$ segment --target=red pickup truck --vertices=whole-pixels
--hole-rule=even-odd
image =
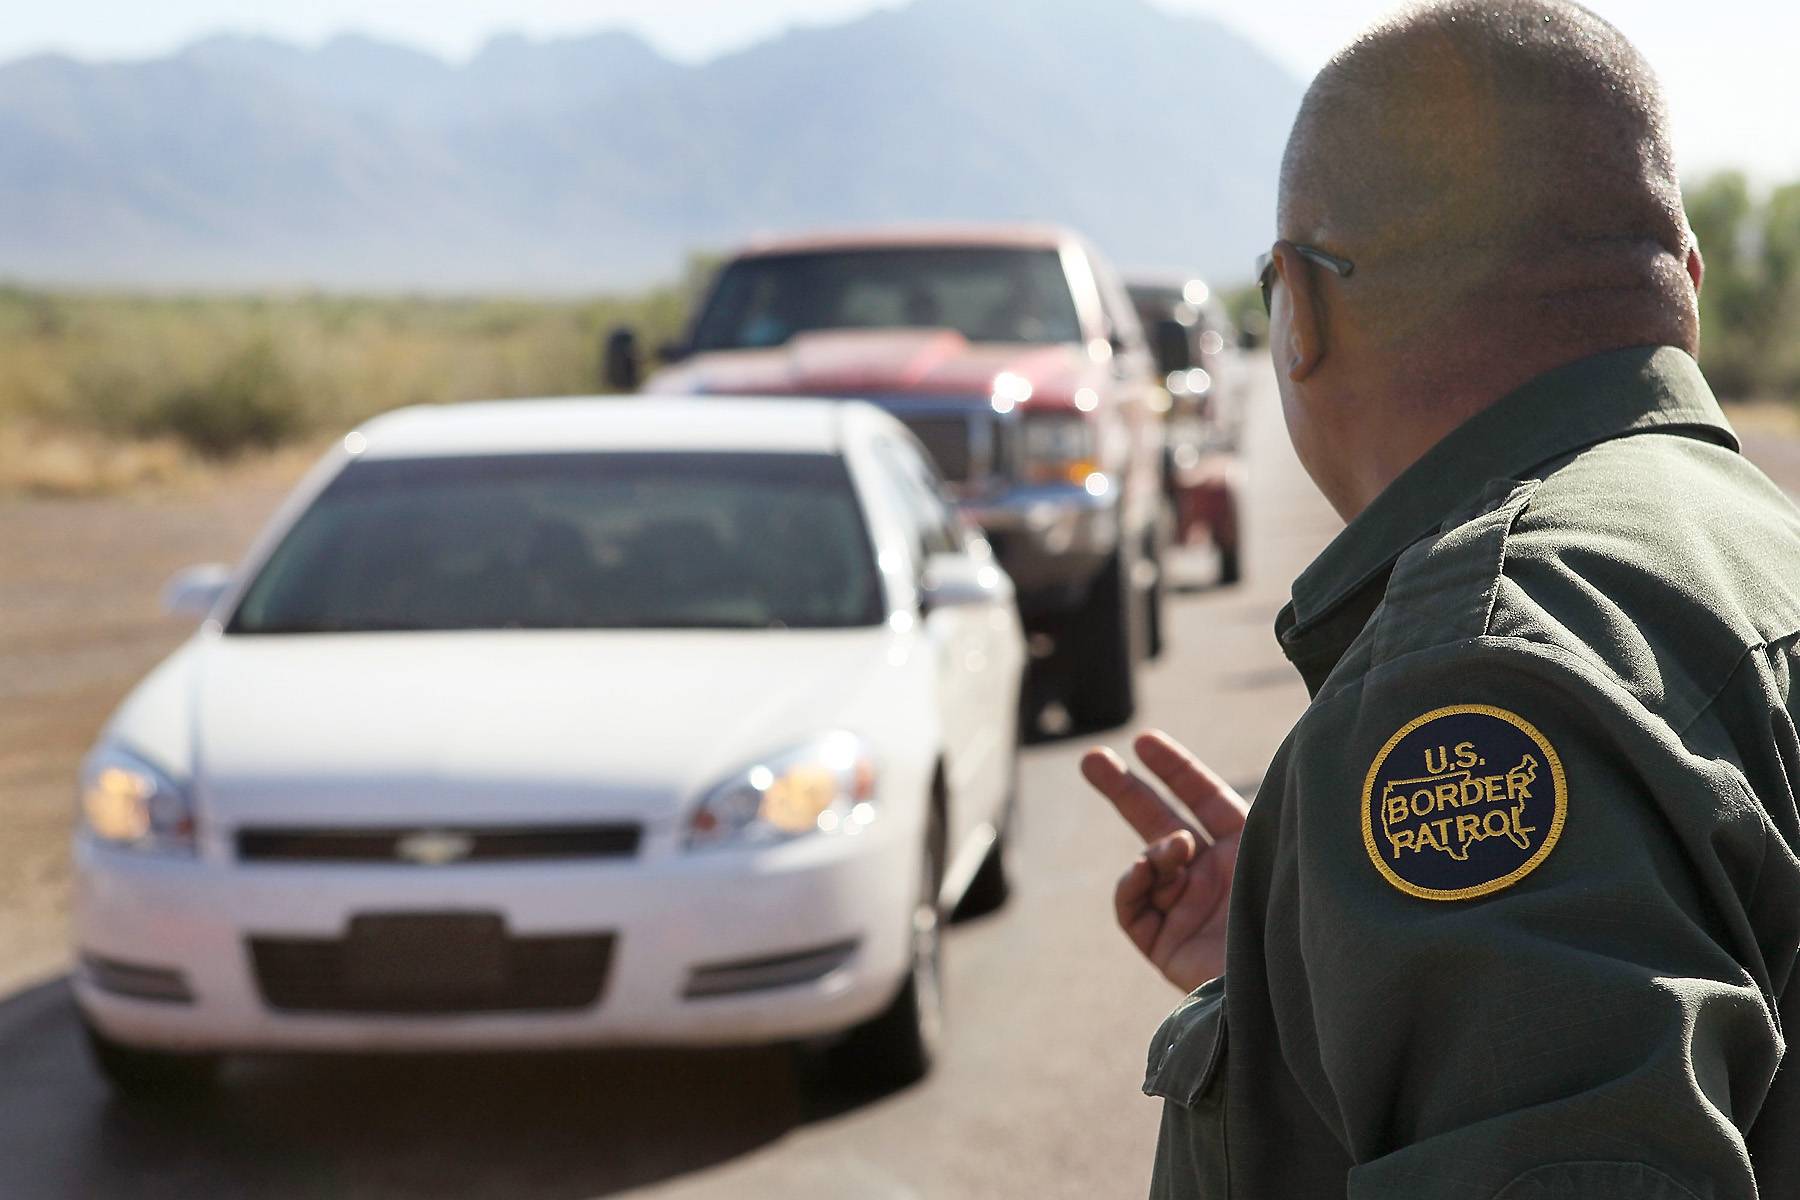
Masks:
[[[1059,697],[1077,727],[1092,729],[1124,723],[1134,712],[1136,665],[1159,650],[1162,636],[1160,562],[1174,521],[1163,482],[1163,417],[1170,400],[1133,307],[1116,275],[1081,238],[1051,227],[877,230],[770,241],[745,248],[722,266],[680,345],[663,349],[664,366],[643,385],[654,392],[807,395],[864,399],[886,407],[910,427],[937,463],[958,506],[984,533],[1017,586],[1022,616],[1033,636],[1039,694]],[[616,335],[607,355],[612,383],[633,383],[635,347]]]

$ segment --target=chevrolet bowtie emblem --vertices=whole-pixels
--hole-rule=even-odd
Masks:
[[[440,866],[466,859],[474,849],[474,838],[465,834],[442,830],[428,830],[402,836],[395,844],[396,855],[404,861],[427,866]]]

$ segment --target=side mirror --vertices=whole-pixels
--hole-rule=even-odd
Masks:
[[[604,345],[602,369],[602,383],[607,389],[618,392],[633,392],[638,387],[641,375],[641,356],[635,332],[631,328],[622,326],[614,329],[607,337]]]
[[[927,563],[920,589],[921,608],[925,613],[942,608],[990,604],[1011,599],[1012,590],[1008,579],[993,562],[967,554],[942,553],[932,555]]]
[[[1162,372],[1166,375],[1174,372],[1187,370],[1193,365],[1192,352],[1188,327],[1171,318],[1164,318],[1156,322],[1153,331],[1155,354]]]
[[[162,593],[162,607],[166,615],[199,619],[208,615],[232,583],[231,569],[221,564],[211,563],[186,568],[173,576]]]
[[[660,361],[666,364],[676,364],[689,356],[690,351],[687,345],[678,341],[668,341],[660,344],[657,348],[657,356]]]

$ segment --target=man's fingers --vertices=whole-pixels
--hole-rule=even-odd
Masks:
[[[1087,781],[1110,800],[1119,813],[1147,843],[1152,842],[1189,827],[1179,815],[1151,786],[1129,769],[1121,758],[1110,749],[1096,748],[1086,753],[1081,762],[1081,771]]]
[[[1115,911],[1118,924],[1140,951],[1148,955],[1162,922],[1162,912],[1150,901],[1156,882],[1156,874],[1147,857],[1139,857],[1121,877],[1115,889]]]
[[[1115,889],[1115,907],[1118,924],[1146,956],[1162,934],[1172,907],[1188,883],[1187,869],[1198,853],[1198,842],[1193,830],[1182,829],[1149,845],[1146,850],[1121,877]]]
[[[1148,731],[1135,740],[1134,747],[1141,760],[1195,815],[1213,840],[1228,836],[1243,828],[1248,805],[1225,781],[1178,743],[1161,731]]]
[[[1187,882],[1187,870],[1198,854],[1199,841],[1195,831],[1183,829],[1152,844],[1146,849],[1145,856],[1155,876],[1149,902],[1156,908],[1166,913],[1179,898]]]

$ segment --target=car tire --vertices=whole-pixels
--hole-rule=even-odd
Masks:
[[[1019,788],[1018,753],[1016,746],[1009,769],[1009,782],[998,820],[995,840],[957,905],[953,918],[958,920],[982,916],[996,911],[1003,907],[1010,895],[1011,882],[1007,867],[1007,854],[1014,837]]]
[[[1133,615],[1138,608],[1124,552],[1115,550],[1097,576],[1081,609],[1074,616],[1068,631],[1070,663],[1065,706],[1077,730],[1092,731],[1113,728],[1130,720],[1135,711],[1135,675],[1137,652]]]
[[[1218,570],[1218,581],[1220,586],[1230,586],[1241,582],[1241,572],[1240,551],[1235,543],[1228,546],[1221,546],[1218,552],[1219,565]]]
[[[1218,547],[1219,568],[1218,581],[1219,586],[1230,586],[1239,583],[1242,577],[1241,562],[1242,531],[1237,493],[1235,488],[1226,494],[1229,502],[1218,527],[1212,531],[1214,544]]]
[[[216,1080],[222,1061],[220,1056],[208,1054],[182,1054],[131,1047],[115,1041],[97,1029],[84,1016],[82,1025],[91,1061],[115,1092],[125,1099],[163,1102],[198,1099],[209,1093]]]
[[[827,1069],[835,1082],[853,1088],[896,1088],[916,1082],[929,1073],[942,1035],[943,1007],[941,984],[943,915],[940,899],[944,866],[945,831],[941,812],[934,803],[922,861],[919,893],[911,916],[912,964],[896,996],[880,1014],[855,1028],[827,1052]]]
[[[1145,606],[1146,658],[1152,661],[1160,660],[1167,647],[1166,613],[1168,589],[1165,575],[1169,559],[1169,550],[1173,537],[1173,514],[1166,504],[1159,513],[1157,524],[1147,536],[1146,559],[1154,568],[1154,578],[1144,597]]]

